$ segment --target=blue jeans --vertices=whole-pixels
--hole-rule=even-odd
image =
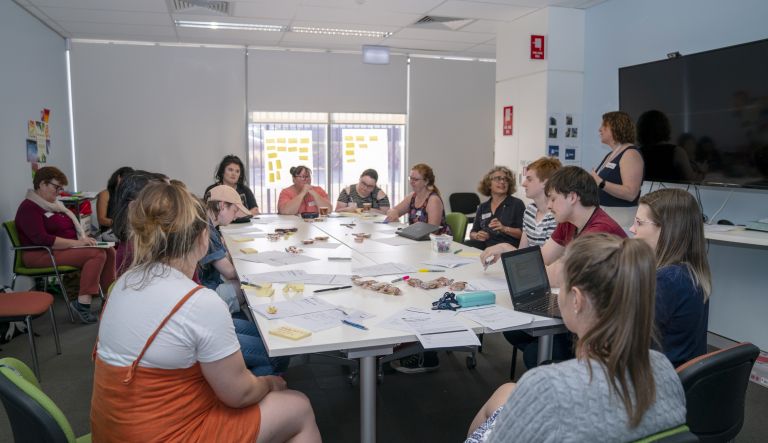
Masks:
[[[282,357],[270,358],[268,355],[256,325],[249,321],[238,318],[233,318],[236,335],[241,347],[241,351],[246,365],[254,375],[260,376],[267,375],[275,375],[286,371],[289,361],[289,357]]]

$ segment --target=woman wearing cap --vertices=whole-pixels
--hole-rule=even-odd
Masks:
[[[312,212],[317,213],[321,207],[330,208],[331,203],[327,193],[320,186],[311,186],[311,170],[307,167],[302,165],[289,168],[293,179],[293,185],[282,190],[278,199],[278,214],[297,215],[303,213]]]
[[[205,210],[202,204],[179,184],[153,183],[144,188],[128,211],[134,255],[133,266],[116,282],[104,311],[94,354],[95,366],[91,414],[93,441],[321,441],[310,402],[302,393],[286,389],[285,380],[274,376],[257,377],[246,369],[230,316],[225,305],[213,291],[195,284],[192,278],[197,262],[207,251],[208,236]]]
[[[216,182],[205,189],[205,195],[214,187],[220,185],[225,185],[229,186],[235,190],[239,196],[241,202],[248,210],[248,216],[242,218],[247,219],[251,216],[255,216],[259,214],[258,206],[252,191],[248,186],[245,180],[244,165],[241,159],[235,155],[227,155],[222,159],[215,172],[214,177]]]
[[[58,266],[65,265],[77,267],[81,272],[78,298],[71,301],[69,307],[83,323],[95,323],[98,319],[91,311],[92,297],[99,294],[99,287],[105,290],[115,281],[115,252],[113,248],[95,248],[97,241],[86,235],[74,214],[57,200],[59,193],[68,183],[67,176],[57,168],[49,166],[38,169],[33,180],[33,189],[27,191],[26,199],[20,204],[15,217],[15,222],[21,246],[44,246],[51,249],[55,261]],[[30,250],[22,253],[22,260],[25,266],[34,267],[52,267],[50,255],[47,250]]]
[[[377,186],[378,174],[375,169],[366,169],[361,175],[357,184],[346,187],[342,189],[337,200],[335,212],[355,212],[359,209],[367,206],[373,213],[385,214],[390,209],[390,203],[388,197],[384,191]]]

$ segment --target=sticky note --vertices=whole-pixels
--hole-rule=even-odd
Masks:
[[[270,145],[265,148],[268,150],[274,150],[277,148],[273,145]]]
[[[303,161],[307,161],[309,160],[309,156],[304,155],[300,155],[299,158],[299,160]]]
[[[275,143],[275,139],[273,138],[267,138],[266,141],[266,143],[271,144]]]
[[[275,163],[276,164],[276,168],[278,169],[282,169],[281,159],[277,159]]]
[[[257,238],[244,237],[241,237],[237,238],[233,238],[232,240],[239,243],[245,242],[249,242],[257,240],[255,239]],[[240,250],[244,252],[242,249]]]
[[[269,171],[273,171],[273,163],[274,162],[270,161],[268,163],[268,169]]]
[[[277,138],[277,143],[285,143],[286,141],[286,139],[284,138]]]
[[[269,181],[270,183],[274,183],[275,180],[274,173],[269,173]]]
[[[345,154],[349,156],[354,156],[355,152],[354,150],[347,150],[346,149]]]
[[[349,159],[347,159],[346,162],[349,163],[355,163],[355,159],[353,158]]]
[[[365,141],[365,136],[361,136],[363,135],[359,136],[356,136],[356,140],[359,141]]]
[[[245,254],[254,254],[259,252],[254,248],[248,247],[246,248],[240,248],[240,251]]]
[[[288,140],[288,144],[296,144],[298,141],[298,139],[296,138],[289,138]]]
[[[269,330],[269,334],[293,340],[299,340],[312,335],[313,332],[293,327],[285,326],[281,326],[276,328]]]
[[[298,152],[305,153],[309,152],[309,148],[305,147],[300,147]]]
[[[346,141],[351,141],[353,140],[353,136],[345,136],[344,139]]]
[[[378,136],[372,135],[370,136],[369,137],[369,141],[378,141]]]
[[[270,159],[274,159],[277,158],[278,153],[268,153],[267,157]]]
[[[276,179],[279,180],[281,179],[280,172],[281,171],[277,171],[276,174]]]
[[[294,146],[290,146],[292,147],[288,147],[288,152],[297,152],[298,148]]]
[[[346,143],[346,147],[349,148],[353,148],[355,147],[355,143]]]
[[[284,146],[280,146],[277,148],[278,152],[284,152],[286,151],[286,147]]]
[[[310,139],[308,138],[301,138],[301,139],[300,143],[303,144],[308,144],[310,143]]]
[[[363,148],[363,149],[368,147],[368,145],[366,144],[359,144],[359,146],[358,144],[359,148]]]

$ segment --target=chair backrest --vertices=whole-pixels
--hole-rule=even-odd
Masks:
[[[687,423],[691,431],[699,437],[702,442],[732,440],[739,432],[743,426],[746,390],[752,368],[759,354],[759,348],[750,343],[741,343],[735,346],[709,353],[692,360],[677,368],[678,373],[685,391],[687,407]]]
[[[6,232],[13,247],[17,247],[21,246],[19,235],[15,224],[15,220],[10,220],[3,223]],[[21,255],[21,251],[16,250],[14,260],[14,270],[23,267],[23,264]]]
[[[68,421],[62,412],[40,388],[37,380],[29,367],[19,360],[11,357],[0,359],[0,397],[8,415],[15,441],[22,442],[75,442],[75,435]]]
[[[457,212],[474,216],[480,203],[480,199],[477,194],[470,192],[451,193],[449,197],[450,208],[452,212]]]
[[[460,243],[464,241],[466,233],[468,222],[467,216],[464,214],[456,212],[451,212],[446,215],[446,222],[450,227],[451,231],[453,234],[453,240]]]

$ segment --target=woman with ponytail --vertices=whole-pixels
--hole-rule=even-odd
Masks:
[[[509,383],[499,388],[482,408],[473,421],[468,441],[632,441],[684,424],[686,419],[685,398],[681,383],[670,361],[661,353],[651,350],[653,328],[656,261],[652,250],[643,240],[624,239],[608,234],[590,234],[575,240],[568,246],[564,259],[564,280],[558,296],[558,302],[566,327],[578,336],[575,352],[576,358],[561,363],[534,368],[525,373],[517,384]]]
[[[441,227],[439,234],[451,234],[450,229],[446,222],[444,206],[440,193],[435,183],[436,179],[431,167],[422,163],[413,166],[409,175],[409,181],[413,192],[408,195],[395,207],[387,211],[387,221],[396,221],[403,215],[408,215],[408,223],[424,222]]]

